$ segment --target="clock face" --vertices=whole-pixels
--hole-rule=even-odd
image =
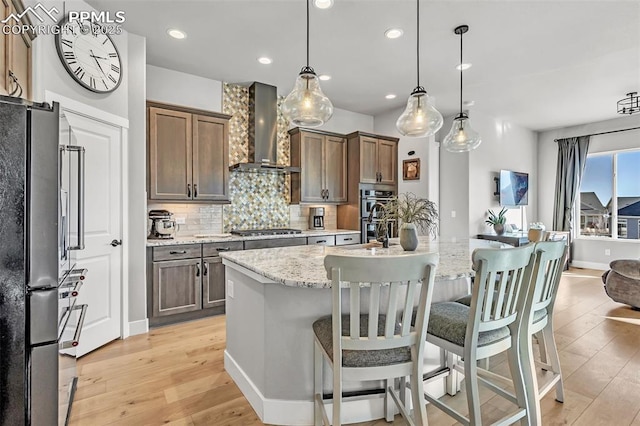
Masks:
[[[111,92],[118,87],[122,79],[122,67],[120,57],[117,49],[110,37],[102,31],[102,26],[88,22],[81,22],[77,21],[61,23],[61,31],[55,37],[57,52],[68,73],[82,86],[91,91],[101,93]]]

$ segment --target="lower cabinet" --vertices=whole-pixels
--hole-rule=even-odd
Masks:
[[[200,258],[193,259],[165,261],[153,262],[153,316],[163,316],[199,310],[202,308],[201,263]]]
[[[225,305],[225,270],[221,257],[208,257],[202,259],[203,272],[202,279],[202,308],[211,308],[220,307]]]

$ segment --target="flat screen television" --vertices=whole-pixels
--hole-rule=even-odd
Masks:
[[[506,207],[512,207],[528,205],[528,192],[529,188],[528,181],[528,173],[510,171],[501,169],[499,181],[500,205]]]

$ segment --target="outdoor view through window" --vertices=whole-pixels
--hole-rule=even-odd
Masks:
[[[623,151],[614,153],[588,155],[584,175],[581,183],[579,204],[580,214],[580,235],[618,238],[625,239],[640,239],[640,151]]]

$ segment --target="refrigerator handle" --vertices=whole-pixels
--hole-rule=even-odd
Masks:
[[[77,206],[78,211],[77,222],[77,245],[69,247],[69,250],[83,250],[85,247],[85,215],[84,217],[85,209],[85,148],[81,146],[72,145],[67,147],[68,151],[76,152],[78,155],[78,169],[77,183],[78,187]]]

